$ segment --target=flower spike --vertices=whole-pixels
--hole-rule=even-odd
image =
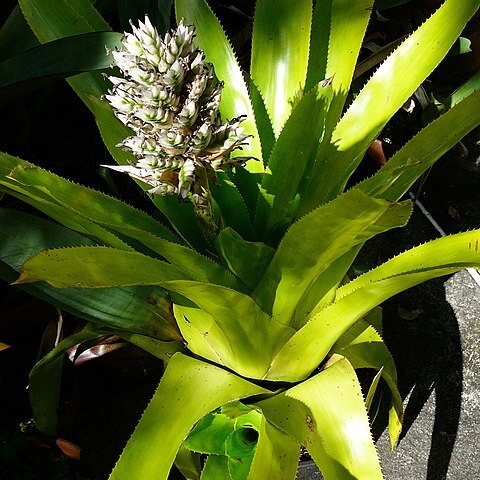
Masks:
[[[197,216],[210,237],[215,236],[217,230],[210,198],[209,180],[215,182],[214,171],[227,169],[244,163],[250,157],[240,157],[230,160],[230,153],[246,144],[248,139],[239,125],[244,119],[244,115],[222,124],[219,111],[223,83],[216,79],[212,65],[206,62],[204,53],[193,46],[195,28],[180,21],[177,28],[162,39],[146,15],[144,22],[132,26],[132,33],[125,33],[122,43],[122,49],[112,52],[115,66],[121,71],[122,77],[108,77],[112,86],[105,98],[110,103],[117,118],[133,130],[134,135],[125,139],[120,145],[138,158],[135,164],[124,166],[106,166],[115,170],[124,172],[147,183],[152,187],[148,192],[154,195],[176,194],[182,200],[189,198],[193,201]]]

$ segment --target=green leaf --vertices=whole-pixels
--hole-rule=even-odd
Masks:
[[[325,144],[319,151],[315,168],[302,198],[299,215],[306,213],[319,204],[323,203],[336,196],[343,190],[350,176],[361,160],[365,152],[391,117],[397,111],[434,69],[446,54],[463,29],[465,25],[478,8],[478,0],[447,0],[429,19],[397,48],[378,69],[352,103],[334,130],[330,142]]]
[[[255,235],[249,213],[245,202],[239,191],[235,185],[230,179],[226,173],[217,171],[218,185],[211,185],[211,192],[213,198],[221,210],[221,225],[224,227],[231,227],[244,238],[248,240],[253,240]]]
[[[63,248],[53,250],[47,250],[31,257],[23,263],[19,279],[14,283],[19,284],[28,283],[40,280],[45,281],[58,288],[78,287],[85,288],[102,288],[116,286],[147,285],[158,285],[168,281],[190,278],[187,274],[167,263],[136,252],[125,251],[103,246],[95,246],[91,247]]]
[[[347,2],[343,0],[328,0],[316,3],[313,15],[309,68],[307,79],[307,88],[313,87],[316,83],[328,78],[331,80],[334,98],[327,115],[327,139],[338,121],[342,112],[352,79],[358,56],[361,48],[373,5],[373,0],[358,0],[354,2]]]
[[[403,147],[372,177],[356,185],[360,189],[373,197],[388,198],[394,200],[400,198],[428,168],[445,153],[480,123],[480,118],[478,114],[480,110],[480,89],[466,96],[459,104],[454,101],[455,105],[438,118],[433,121],[416,135]]]
[[[357,245],[334,261],[320,274],[308,288],[299,302],[296,307],[294,321],[296,326],[300,328],[313,316],[334,300],[336,291],[338,287],[344,279],[348,271],[362,247],[363,243]]]
[[[206,347],[205,342],[210,345],[211,349],[219,359],[207,357],[212,360],[224,365],[245,377],[260,379],[265,375],[272,358],[293,333],[292,329],[277,322],[261,311],[258,306],[251,297],[217,285],[205,284],[189,281],[173,281],[163,284],[167,290],[172,290],[194,302],[204,313],[197,312],[201,317],[189,315],[188,311],[181,309],[179,313],[184,313],[191,328],[199,329],[198,335],[203,335],[204,341],[201,346],[203,354]],[[179,326],[191,349],[195,353],[199,354],[189,340],[187,333],[183,333],[182,322],[179,318]]]
[[[187,449],[182,445],[177,453],[175,460],[175,465],[177,468],[187,480],[199,480],[202,467],[200,455]]]
[[[460,55],[463,54],[468,53],[472,51],[471,47],[471,43],[470,39],[463,37],[459,37],[455,42],[450,50],[447,55],[450,56]]]
[[[479,71],[457,89],[442,102],[442,108],[449,109],[455,106],[476,91],[480,90],[480,71]],[[474,98],[472,95],[472,99]]]
[[[258,233],[266,237],[267,242],[275,244],[279,237],[283,236],[285,229],[291,222],[296,210],[296,196],[304,176],[307,175],[315,158],[319,143],[324,132],[325,118],[331,99],[332,89],[327,85],[319,84],[303,96],[292,112],[281,132],[272,152],[262,183],[261,190],[262,197],[258,199],[255,220],[255,226]],[[309,123],[309,128],[305,129],[304,122],[308,117]]]
[[[300,453],[300,443],[267,421],[263,415],[260,427],[258,441],[248,477],[249,480],[260,479],[278,480],[291,479],[295,478],[298,465],[298,460]]]
[[[23,264],[20,283],[26,283],[38,280],[46,281],[58,288],[78,287],[87,288],[101,288],[118,286],[141,285],[160,285],[169,280],[194,279],[201,281],[225,281],[236,286],[234,277],[230,275],[219,265],[187,249],[183,253],[184,258],[178,262],[182,265],[182,269],[163,261],[152,258],[137,252],[118,250],[113,248],[96,246],[98,247],[67,248],[43,252],[29,259]],[[184,264],[195,261],[197,257],[202,259],[200,263],[200,268],[193,268],[189,271],[183,267]],[[177,257],[183,252],[176,251]],[[44,270],[52,267],[51,271]]]
[[[480,229],[435,240],[407,251],[338,289],[336,300],[316,315],[287,342],[276,357],[266,378],[272,380],[297,381],[308,376],[323,360],[335,342],[358,320],[376,306],[397,293],[430,279],[453,273],[467,267],[480,267]]]
[[[218,79],[225,82],[222,94],[220,109],[223,118],[230,119],[243,115],[248,116],[242,124],[245,133],[254,137],[250,139],[250,147],[245,147],[241,153],[235,151],[232,156],[243,155],[248,155],[261,159],[261,148],[253,111],[245,81],[230,43],[217,19],[205,0],[175,0],[175,8],[177,20],[184,18],[188,24],[195,25],[198,45],[205,53],[206,59],[214,65],[216,75]],[[263,172],[263,165],[261,161],[249,161],[246,165],[247,170],[253,172]]]
[[[223,478],[221,479],[231,480],[228,468],[228,461],[227,457],[223,456],[212,456],[214,455],[208,457],[205,463],[200,480],[213,480]]]
[[[342,336],[333,346],[331,351],[346,357],[355,369],[364,368],[371,368],[379,371],[389,387],[392,395],[392,405],[389,416],[389,431],[390,441],[393,448],[398,441],[402,428],[403,414],[403,408],[402,399],[397,386],[397,371],[392,357],[378,332],[364,320],[360,320],[349,329]]]
[[[64,37],[85,33],[97,31],[106,31],[111,30],[109,26],[98,13],[89,1],[81,0],[19,0],[20,7],[29,25],[41,43],[52,41]]]
[[[369,389],[365,398],[365,404],[368,412],[370,413],[371,411],[372,404],[381,376],[383,370],[383,366],[380,369],[374,377],[370,385]]]
[[[275,253],[273,249],[260,242],[249,242],[240,237],[232,228],[226,228],[221,231],[217,238],[217,249],[223,260],[231,271],[251,290],[255,289],[272,259]]]
[[[226,403],[250,396],[261,394],[269,394],[270,392],[231,373],[209,364],[180,354],[175,354],[168,364],[159,386],[109,478],[113,480],[122,480],[126,478],[154,478],[159,480],[166,479],[178,450],[193,426],[205,415]]]
[[[84,218],[86,224],[95,223],[121,233],[126,229],[145,231],[157,236],[174,242],[178,241],[177,237],[167,228],[143,212],[119,200],[97,191],[74,183],[47,171],[0,152],[0,159],[3,163],[0,172],[5,172],[6,180],[0,178],[1,183],[15,189],[21,194],[38,198],[44,198],[49,202],[54,203],[60,214],[58,219],[61,223],[62,216],[67,217],[75,213]],[[73,197],[76,202],[71,202]]]
[[[258,409],[249,407],[242,414],[231,417],[222,412],[212,413],[201,419],[190,433],[183,445],[189,449],[205,454],[225,456],[227,460],[227,471],[228,477],[234,479],[247,477],[256,447],[258,434],[263,416]],[[208,471],[210,467],[206,466],[201,478],[216,480],[219,477],[213,477]]]
[[[144,20],[145,15],[148,15],[151,21],[162,36],[168,31],[170,24],[170,17],[173,4],[173,0],[138,0],[134,1],[124,0],[117,0],[118,9],[121,25],[123,29],[128,29],[130,20],[131,21],[136,24],[137,20]]]
[[[252,40],[251,76],[265,102],[266,109],[272,122],[274,134],[278,136],[282,128],[298,98],[303,94],[308,64],[310,33],[312,13],[312,0],[283,0],[272,2],[265,0],[257,0],[256,4]]]
[[[38,45],[38,41],[28,26],[18,4],[12,9],[12,11],[3,25],[0,30],[0,62],[23,51],[34,47]]]
[[[268,421],[306,447],[308,451],[321,471],[325,480],[371,480],[383,478],[375,448],[371,437],[369,423],[360,386],[354,370],[347,360],[335,355],[320,373],[282,393],[257,403],[262,410]]]
[[[282,240],[273,259],[255,293],[255,297],[264,311],[271,312],[274,319],[286,325],[292,325],[297,304],[314,280],[337,259],[357,245],[377,234],[391,228],[404,225],[408,219],[411,212],[411,203],[395,203],[373,199],[357,190],[353,189],[326,205],[318,208],[292,225]]]
[[[275,143],[275,137],[270,117],[266,109],[264,100],[253,80],[250,80],[250,96],[254,113],[260,141],[262,149],[262,157],[265,165],[267,164]]]
[[[229,286],[242,289],[241,285],[218,264],[188,248],[163,239],[177,241],[176,237],[165,227],[144,213],[100,192],[75,184],[34,166],[24,167],[20,165],[9,174],[7,184],[13,188],[18,184],[22,186],[16,188],[22,193],[34,198],[39,195],[53,201],[56,205],[49,202],[44,205],[35,205],[69,227],[92,236],[102,242],[118,248],[123,248],[127,246],[115,236],[119,234],[137,241],[187,271],[204,280],[212,279],[212,275]],[[15,164],[15,159],[2,155],[9,162]],[[70,201],[75,197],[75,203]],[[16,185],[10,182],[17,181]]]
[[[129,237],[137,240],[152,251],[159,254],[172,264],[185,272],[187,276],[205,282],[218,283],[240,291],[245,291],[244,285],[222,266],[215,261],[198,253],[191,248],[168,241],[142,230],[117,225],[113,229]]]
[[[233,421],[225,415],[217,413],[210,413],[201,419],[195,426],[189,434],[183,445],[187,448],[195,452],[207,454],[225,455],[226,451],[225,443],[228,437],[233,433],[235,425]]]
[[[50,435],[55,435],[57,427],[57,412],[60,389],[61,376],[64,356],[67,350],[81,342],[95,338],[100,334],[93,328],[88,326],[80,332],[67,338],[61,342],[50,352],[36,364],[30,374],[29,381],[29,394],[30,402],[33,412],[35,423],[40,432]]]
[[[177,241],[176,237],[166,228],[144,213],[129,206],[118,200],[88,188],[80,186],[33,166],[18,166],[11,172],[6,180],[0,180],[0,184],[11,187],[7,192],[15,194],[12,188],[23,195],[15,195],[38,208],[66,226],[113,247],[128,250],[133,249],[117,237],[120,233],[125,240],[134,239],[133,246],[138,247],[138,241],[147,248],[147,253],[154,251],[183,269],[189,277],[192,273],[195,278],[222,282],[233,288],[243,289],[242,284],[234,279],[226,270],[213,261],[188,248],[161,238],[157,235]],[[71,198],[76,198],[75,204],[71,202]]]
[[[23,285],[22,289],[72,314],[105,326],[126,331],[140,333],[164,340],[177,340],[181,338],[171,311],[170,301],[162,290],[156,287],[133,287],[98,289],[97,290],[72,288],[59,290],[45,283],[37,283],[30,285]],[[66,246],[92,245],[91,240],[59,225],[38,217],[14,210],[0,209],[0,265],[8,265],[8,275],[2,275],[3,279],[10,282],[16,279],[22,263],[29,257],[45,249]]]
[[[12,87],[31,86],[35,87],[49,79],[65,78],[86,71],[108,69],[112,61],[111,56],[106,54],[105,48],[113,49],[121,44],[121,34],[112,32],[94,32],[65,38],[47,43],[22,52],[0,63],[0,95],[4,96],[12,93]]]

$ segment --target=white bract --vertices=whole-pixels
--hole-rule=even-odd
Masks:
[[[123,77],[109,76],[113,86],[105,96],[119,119],[135,133],[119,144],[138,158],[132,165],[107,167],[126,173],[151,185],[150,193],[154,195],[177,194],[182,200],[191,197],[198,217],[213,232],[216,228],[211,203],[208,182],[216,182],[215,170],[221,170],[246,162],[247,157],[230,158],[230,153],[246,144],[248,136],[244,134],[240,124],[245,117],[238,117],[222,124],[219,109],[223,84],[216,79],[212,65],[205,61],[203,52],[195,48],[192,42],[195,35],[195,28],[180,21],[177,28],[162,39],[146,15],[144,22],[140,22],[138,27],[132,26],[133,33],[125,33],[122,50],[113,51],[114,65],[120,69]]]

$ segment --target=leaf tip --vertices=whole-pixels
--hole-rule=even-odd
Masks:
[[[20,273],[18,278],[13,282],[9,285],[19,285],[33,282],[39,279],[33,276],[28,274],[24,271],[22,270]]]

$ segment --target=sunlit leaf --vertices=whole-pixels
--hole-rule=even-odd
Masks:
[[[370,432],[369,423],[361,390],[354,370],[347,360],[335,355],[320,373],[282,393],[258,403],[268,421],[306,447],[312,457],[321,470],[324,480],[379,479],[383,478],[375,448]]]
[[[460,34],[467,22],[478,8],[478,0],[447,0],[432,16],[397,48],[378,69],[352,103],[334,130],[330,141],[322,146],[318,154],[315,170],[303,195],[299,215],[306,213],[319,204],[323,203],[336,196],[343,190],[350,176],[358,165],[367,149],[373,142],[387,122],[413,93],[444,57]],[[412,63],[413,52],[422,52],[415,56],[416,61]]]
[[[444,154],[480,123],[480,118],[478,114],[480,110],[480,89],[470,94],[458,104],[452,97],[452,101],[455,105],[438,118],[433,121],[416,135],[403,147],[373,176],[357,185],[358,188],[372,196],[395,200],[401,197],[428,168]],[[476,76],[480,79],[480,75]]]
[[[311,0],[282,0],[274,2],[263,0],[257,0],[255,11],[252,45],[251,76],[262,96],[276,136],[278,136],[293,107],[302,94],[304,89],[308,64],[310,33],[312,13],[312,5]]]
[[[147,478],[166,479],[179,448],[196,422],[210,412],[226,403],[253,395],[266,394],[270,392],[231,373],[209,364],[177,353],[168,364],[167,368],[153,397],[109,478],[113,480],[122,480],[126,478]]]
[[[353,189],[330,203],[318,208],[292,225],[282,240],[273,259],[255,293],[255,297],[264,310],[272,313],[274,318],[284,324],[291,324],[297,304],[311,284],[331,263],[354,247],[381,232],[397,226],[403,226],[408,219],[411,211],[411,205],[407,203],[395,203],[375,200]]]
[[[453,273],[467,267],[480,267],[480,230],[471,231],[441,238],[404,252],[378,267],[348,283],[338,290],[335,302],[325,308],[316,315],[287,342],[275,359],[267,377],[272,380],[297,381],[307,376],[318,366],[341,335],[365,314],[385,300],[402,291],[430,279]]]

